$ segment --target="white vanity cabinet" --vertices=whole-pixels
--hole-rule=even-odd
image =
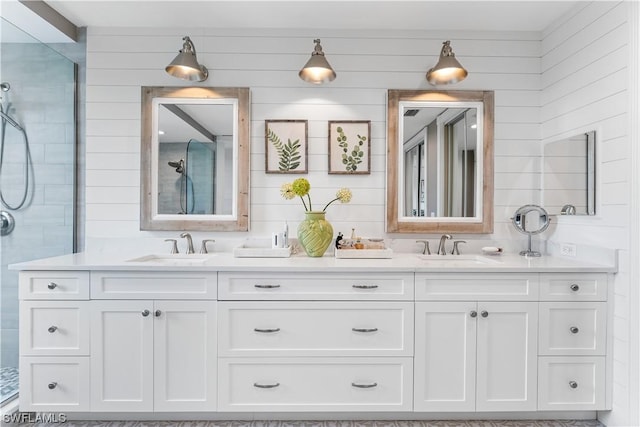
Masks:
[[[416,275],[415,373],[414,410],[436,412],[461,411],[531,411],[536,409],[537,351],[537,275],[507,274],[420,274]]]
[[[93,411],[144,412],[181,411],[214,411],[216,407],[216,357],[216,302],[212,300],[196,300],[201,294],[215,296],[216,273],[199,274],[191,273],[111,273],[92,273],[92,299],[94,289],[108,290],[96,294],[100,298],[107,296],[113,300],[100,299],[91,301],[91,407]],[[187,287],[182,300],[173,300],[183,284]],[[149,299],[135,299],[145,296]]]
[[[218,391],[220,411],[301,412],[330,411],[410,411],[412,407],[413,359],[413,273],[333,273],[329,272],[293,273],[234,273],[220,272],[219,277],[220,288],[219,315],[219,372]]]

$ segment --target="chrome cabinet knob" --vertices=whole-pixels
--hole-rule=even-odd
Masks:
[[[48,330],[49,333],[54,333],[58,328],[59,327],[53,325],[49,327]]]
[[[578,383],[575,381],[569,381],[569,385],[572,389],[576,389],[578,387]]]
[[[473,310],[469,313],[470,317],[475,318],[477,317],[477,311]]]
[[[579,328],[575,326],[571,326],[570,328],[570,332],[573,334],[577,334],[579,332]]]
[[[570,287],[571,291],[575,292],[579,291],[580,287],[579,285],[574,283],[575,284],[571,284]]]
[[[481,316],[484,318],[488,317],[489,313],[488,312],[483,310],[482,312],[481,310]]]
[[[51,390],[55,389],[57,386],[57,382],[52,382],[48,384],[48,388]]]
[[[161,310],[157,310],[154,312],[154,316],[156,317],[160,317],[162,313]]]
[[[141,313],[143,317],[146,317],[150,315],[150,311],[146,309],[143,311],[141,312],[143,313]]]
[[[47,284],[48,289],[52,290],[56,288],[58,285],[54,282],[49,282],[48,286]]]

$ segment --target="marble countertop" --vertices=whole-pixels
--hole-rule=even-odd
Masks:
[[[294,255],[288,258],[236,258],[230,253],[215,253],[207,255],[184,255],[154,254],[162,259],[153,259],[153,254],[141,254],[130,256],[111,254],[78,253],[14,264],[8,267],[13,270],[96,270],[186,271],[240,271],[339,272],[347,270],[351,272],[494,272],[599,272],[613,273],[617,271],[616,265],[607,265],[579,261],[571,258],[547,256],[532,258],[511,254],[490,255],[472,254],[461,256],[452,255],[424,257],[414,253],[394,253],[391,259],[337,259],[332,256],[313,258],[302,255]],[[143,260],[145,256],[152,259]]]

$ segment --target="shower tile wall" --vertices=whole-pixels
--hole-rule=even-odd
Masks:
[[[29,206],[11,212],[15,219],[15,230],[9,235],[0,239],[0,297],[1,366],[18,366],[18,289],[17,272],[7,270],[8,264],[73,252],[74,143],[75,139],[74,116],[74,64],[43,44],[35,43],[2,43],[1,81],[10,83],[11,91],[2,93],[6,113],[7,101],[11,103],[9,112],[26,130],[29,141],[33,163],[35,189]],[[24,148],[21,134],[11,126],[7,126],[5,138],[5,151],[1,185],[5,199],[12,205],[20,200],[24,173]]]

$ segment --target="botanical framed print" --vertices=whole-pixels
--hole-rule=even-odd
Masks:
[[[329,121],[328,126],[329,143],[328,146],[329,155],[328,164],[328,174],[370,174],[370,133],[371,121]]]
[[[307,137],[308,131],[308,124],[307,120],[265,120],[265,173],[300,174],[306,174],[308,170]]]

